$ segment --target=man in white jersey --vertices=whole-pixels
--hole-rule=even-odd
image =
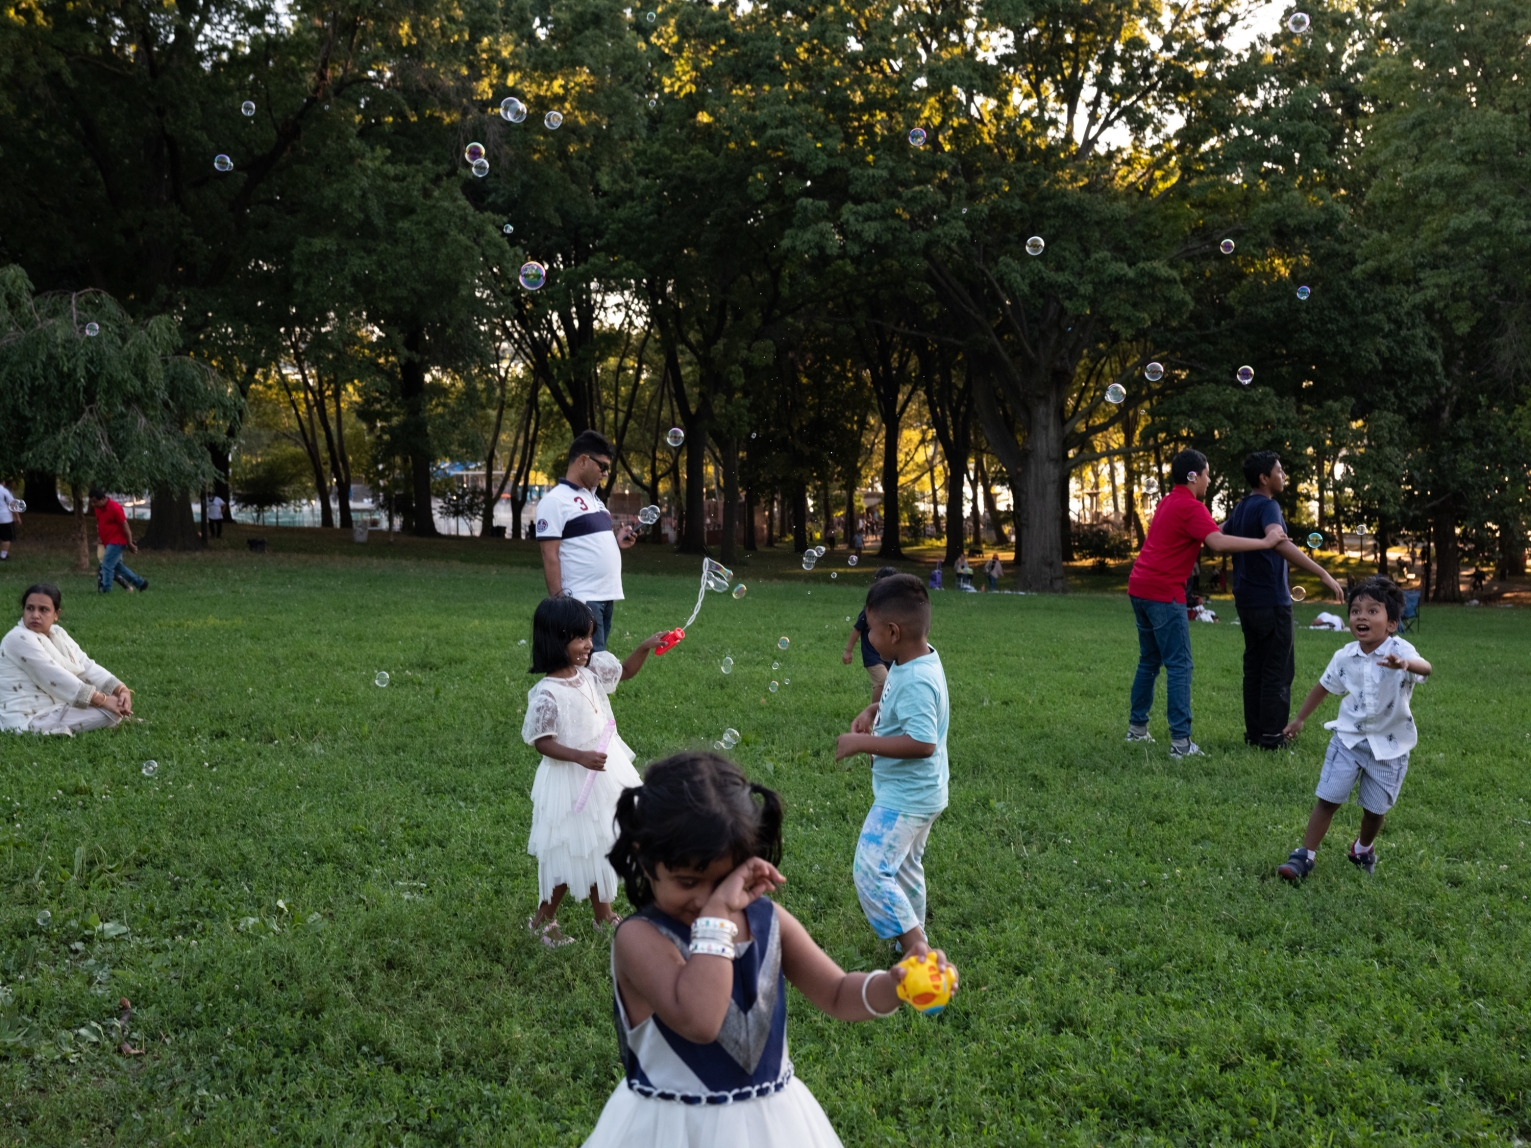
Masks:
[[[613,527],[611,516],[595,490],[610,471],[614,452],[608,440],[596,430],[585,430],[571,442],[567,474],[541,498],[534,515],[549,597],[566,594],[585,603],[595,615],[594,651],[605,650],[612,623],[615,601],[624,597],[621,579],[621,550],[631,547],[638,538],[629,526]]]

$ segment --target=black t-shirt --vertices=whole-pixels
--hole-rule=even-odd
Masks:
[[[864,667],[888,664],[879,655],[868,639],[869,625],[864,608],[856,620],[854,628],[860,632],[860,641],[863,663]]]
[[[1233,587],[1236,604],[1241,607],[1258,607],[1290,606],[1288,563],[1273,549],[1246,552],[1233,554]],[[1269,525],[1275,524],[1286,527],[1278,502],[1264,495],[1250,492],[1235,508],[1221,530],[1229,536],[1248,538],[1263,538]]]

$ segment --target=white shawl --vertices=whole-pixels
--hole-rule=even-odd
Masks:
[[[61,626],[55,624],[46,637],[29,630],[19,621],[0,641],[0,730],[26,731],[33,716],[60,705],[87,706],[96,690],[109,694],[121,684],[112,674],[89,658]]]

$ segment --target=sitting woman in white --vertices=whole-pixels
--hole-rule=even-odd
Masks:
[[[131,690],[104,668],[92,661],[58,623],[62,594],[55,584],[36,584],[22,594],[22,619],[0,641],[0,730],[71,735],[81,731],[115,726],[132,713]]]

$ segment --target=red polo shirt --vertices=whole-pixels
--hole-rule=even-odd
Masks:
[[[92,509],[97,521],[98,537],[102,545],[129,545],[129,539],[125,527],[126,519],[124,509],[120,503],[108,498],[102,507]]]
[[[1152,601],[1185,603],[1185,582],[1191,574],[1205,538],[1220,529],[1204,504],[1192,494],[1187,484],[1177,484],[1159,505],[1149,526],[1143,546],[1129,576],[1128,591],[1130,595]]]

